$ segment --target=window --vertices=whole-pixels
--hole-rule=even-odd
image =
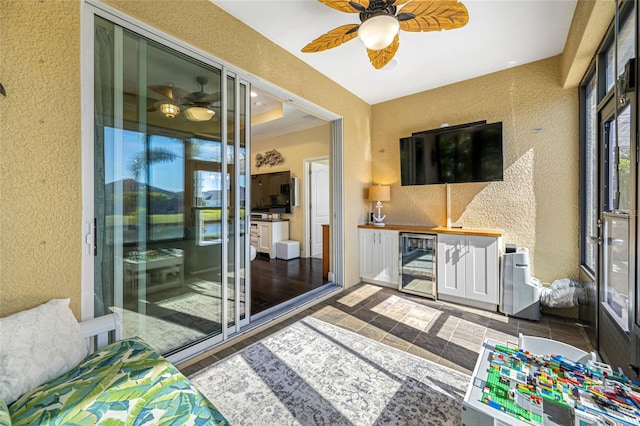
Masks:
[[[616,131],[617,129],[617,137],[614,143],[610,144],[608,153],[610,160],[610,189],[609,210],[628,213],[630,210],[630,187],[631,189],[630,175],[631,157],[630,159],[631,133],[631,108],[628,104],[618,113]]]
[[[230,200],[230,177],[228,173],[222,174],[222,146],[220,142],[193,138],[189,142],[189,166],[190,172],[188,176],[193,185],[192,190],[192,207],[194,214],[196,241],[199,246],[214,244],[222,243],[222,219],[223,191],[226,191],[226,199]],[[230,164],[233,157],[233,146],[227,146],[226,164]]]
[[[603,235],[605,243],[603,257],[605,267],[603,280],[604,286],[603,302],[604,306],[623,331],[629,331],[629,291],[630,287],[629,278],[629,218],[625,215],[605,214],[603,222],[604,231]]]
[[[132,169],[142,163],[147,165],[146,169],[148,186],[146,195],[148,200],[147,204],[148,238],[151,241],[182,239],[184,235],[184,207],[181,195],[184,190],[184,152],[183,141],[178,139],[155,135],[149,135],[149,148],[136,153],[134,161],[131,165]]]
[[[630,59],[635,57],[635,17],[633,7],[627,7],[621,15],[618,33],[616,40],[617,50],[617,73],[614,75],[620,75],[623,71],[626,64]]]
[[[584,88],[584,119],[583,166],[583,181],[581,186],[583,215],[582,222],[582,237],[581,263],[593,273],[596,269],[597,259],[597,247],[595,243],[598,233],[597,223],[599,215],[598,201],[597,197],[598,179],[597,167],[598,163],[597,102],[597,88],[595,74],[588,81]]]
[[[197,240],[198,245],[206,245],[222,242],[222,231],[221,227],[222,221],[221,215],[222,197],[221,192],[224,190],[229,191],[229,180],[228,175],[224,176],[218,171],[198,170],[194,172],[193,184],[194,182],[194,206],[196,226]]]
[[[615,56],[615,44],[611,42],[603,55],[604,61],[603,65],[605,70],[605,83],[606,93],[614,87],[616,78],[615,65],[616,65]]]

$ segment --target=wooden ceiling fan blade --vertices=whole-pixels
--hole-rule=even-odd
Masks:
[[[369,4],[369,0],[354,0],[350,1],[346,0],[318,0],[322,3],[332,8],[343,12],[350,13],[357,13],[361,12],[360,8],[361,6],[363,10],[367,8]]]
[[[220,101],[220,93],[211,93],[201,97],[197,96],[196,99],[199,102],[208,102],[206,103],[216,102]]]
[[[421,32],[447,30],[459,28],[467,24],[469,19],[467,7],[464,4],[456,1],[436,1],[414,0],[401,8],[401,14],[414,14],[416,18],[400,21],[400,29],[404,31],[415,32]]]
[[[165,85],[152,85],[147,88],[158,94],[159,94],[169,100],[177,101],[181,99],[186,98],[193,97],[191,93],[185,90],[178,87]]]
[[[377,50],[373,50],[367,49],[368,56],[372,64],[376,69],[380,69],[386,65],[392,60],[396,53],[399,47],[399,37],[397,33],[392,43],[387,47],[383,49]]]
[[[353,39],[357,36],[357,30],[359,26],[358,24],[348,24],[336,28],[317,38],[305,46],[301,51],[305,53],[309,53],[318,52],[333,48]]]

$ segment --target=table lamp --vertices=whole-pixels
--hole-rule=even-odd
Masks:
[[[377,201],[376,205],[377,209],[377,217],[374,213],[373,218],[373,222],[374,226],[385,226],[384,222],[383,222],[386,216],[381,216],[382,201],[390,201],[390,186],[382,185],[377,185],[369,187],[369,201]]]

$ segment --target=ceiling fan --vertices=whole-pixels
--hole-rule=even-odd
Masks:
[[[455,0],[353,0],[318,0],[339,11],[350,13],[359,13],[361,24],[349,24],[338,27],[317,38],[308,44],[301,51],[305,53],[318,52],[336,47],[358,36],[365,45],[371,62],[376,69],[380,69],[390,62],[399,47],[398,30],[414,32],[436,31],[460,28],[468,23],[468,12],[465,5]]]
[[[208,93],[204,92],[204,86],[209,82],[206,77],[199,76],[195,79],[200,86],[200,91],[192,92],[170,85],[155,85],[149,86],[150,90],[161,96],[162,99],[156,100],[152,106],[148,111],[153,111],[160,110],[167,118],[174,118],[182,112],[187,119],[191,121],[209,121],[215,114],[215,108],[218,108],[212,104],[219,101],[220,97],[219,93]]]

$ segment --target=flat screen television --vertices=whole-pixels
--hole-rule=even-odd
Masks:
[[[280,213],[291,213],[291,180],[290,171],[277,172],[251,175],[251,212],[257,212]]]
[[[502,126],[501,122],[489,124],[478,122],[449,128],[448,127],[415,133],[410,137],[400,139],[400,154],[401,186],[457,183],[503,181],[503,145]]]

